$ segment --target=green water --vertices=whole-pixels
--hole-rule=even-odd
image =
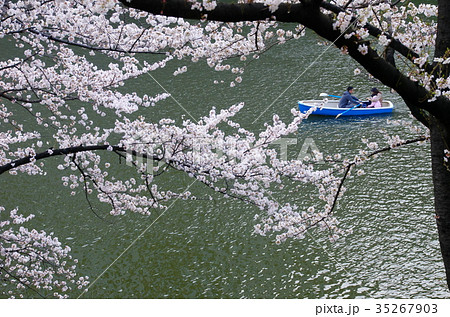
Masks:
[[[104,219],[97,218],[90,209],[81,189],[75,196],[70,196],[70,190],[61,186],[61,172],[49,169],[47,176],[2,176],[0,180],[0,202],[7,208],[18,206],[23,213],[36,213],[35,225],[53,233],[72,248],[73,255],[80,260],[78,272],[96,281],[82,298],[413,298],[444,298],[448,297],[433,215],[433,202],[428,145],[412,146],[395,150],[364,166],[365,176],[348,178],[346,195],[341,199],[335,214],[344,229],[354,229],[352,233],[332,244],[324,233],[313,231],[304,239],[276,245],[273,238],[253,235],[255,207],[218,196],[212,201],[177,201],[163,214],[155,212],[149,217],[129,213],[119,217],[108,216],[108,207],[94,202],[95,209]],[[248,64],[241,84],[231,90],[228,83],[235,77],[212,71],[202,63],[187,63],[190,71],[175,78],[171,74],[183,61],[153,73],[154,78],[143,76],[128,86],[140,93],[161,92],[160,84],[175,97],[139,113],[150,120],[168,117],[181,121],[182,116],[197,118],[207,114],[212,106],[221,109],[241,101],[247,104],[235,120],[253,131],[260,131],[276,112],[286,121],[291,117],[290,109],[296,106],[296,100],[318,98],[319,93],[341,94],[349,83],[356,88],[356,96],[365,97],[372,86],[377,86],[396,107],[393,115],[364,118],[349,118],[335,119],[313,118],[302,124],[297,135],[297,145],[289,148],[291,156],[297,154],[306,138],[311,138],[324,154],[356,155],[361,145],[361,137],[382,138],[378,130],[384,128],[395,134],[404,129],[387,124],[386,119],[408,118],[407,108],[399,97],[366,76],[352,76],[356,65],[333,48],[315,45],[316,39],[311,33],[304,39],[274,47],[258,59]],[[189,178],[175,173],[165,177],[165,186],[182,190],[189,186],[194,193],[201,195],[209,192]],[[311,201],[309,189],[300,189],[277,192],[277,198],[307,207]],[[132,170],[113,159],[116,174],[129,176]],[[55,157],[47,166],[56,166],[61,160]],[[75,289],[70,295],[75,298],[81,293]],[[217,79],[226,81],[217,85],[212,82]]]

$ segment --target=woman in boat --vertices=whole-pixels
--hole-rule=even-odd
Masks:
[[[371,91],[371,97],[366,98],[370,101],[370,102],[367,108],[378,108],[382,107],[382,93],[376,88],[372,88]]]
[[[339,102],[339,108],[350,108],[356,105],[361,104],[361,101],[357,98],[352,95],[353,91],[353,87],[349,86],[346,92],[344,92]]]

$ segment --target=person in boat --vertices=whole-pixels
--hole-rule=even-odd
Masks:
[[[350,108],[355,106],[362,103],[361,102],[358,98],[357,98],[352,95],[354,88],[350,86],[349,86],[345,92],[343,94],[339,102],[339,108]]]
[[[367,106],[367,108],[377,108],[382,107],[382,93],[375,87],[371,89],[371,97],[366,98],[368,99],[370,103]]]

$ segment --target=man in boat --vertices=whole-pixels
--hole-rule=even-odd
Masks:
[[[352,95],[353,91],[353,87],[349,86],[346,92],[344,92],[339,102],[339,108],[350,108],[356,105],[361,104],[361,101],[357,98]]]

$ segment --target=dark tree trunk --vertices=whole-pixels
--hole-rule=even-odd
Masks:
[[[441,57],[439,56],[444,56],[446,51],[450,48],[450,1],[446,0],[439,0],[438,3],[439,7],[438,18],[438,26],[436,43],[435,48],[435,55]]]
[[[437,225],[441,250],[446,273],[448,287],[450,288],[450,164],[444,163],[444,150],[450,150],[450,121],[436,115],[430,122],[431,142],[432,173],[433,177],[435,208]],[[439,0],[439,9],[438,26],[435,53],[435,57],[449,57],[450,41],[450,1],[446,0]],[[448,76],[448,66],[437,67],[441,73],[437,76]],[[450,113],[450,107],[447,107],[446,114]]]
[[[447,166],[444,163],[444,149],[448,148],[445,144],[441,127],[435,120],[430,123],[431,141],[432,175],[433,175],[434,194],[436,218],[437,225],[441,250],[446,273],[448,287],[450,288],[450,173]]]

